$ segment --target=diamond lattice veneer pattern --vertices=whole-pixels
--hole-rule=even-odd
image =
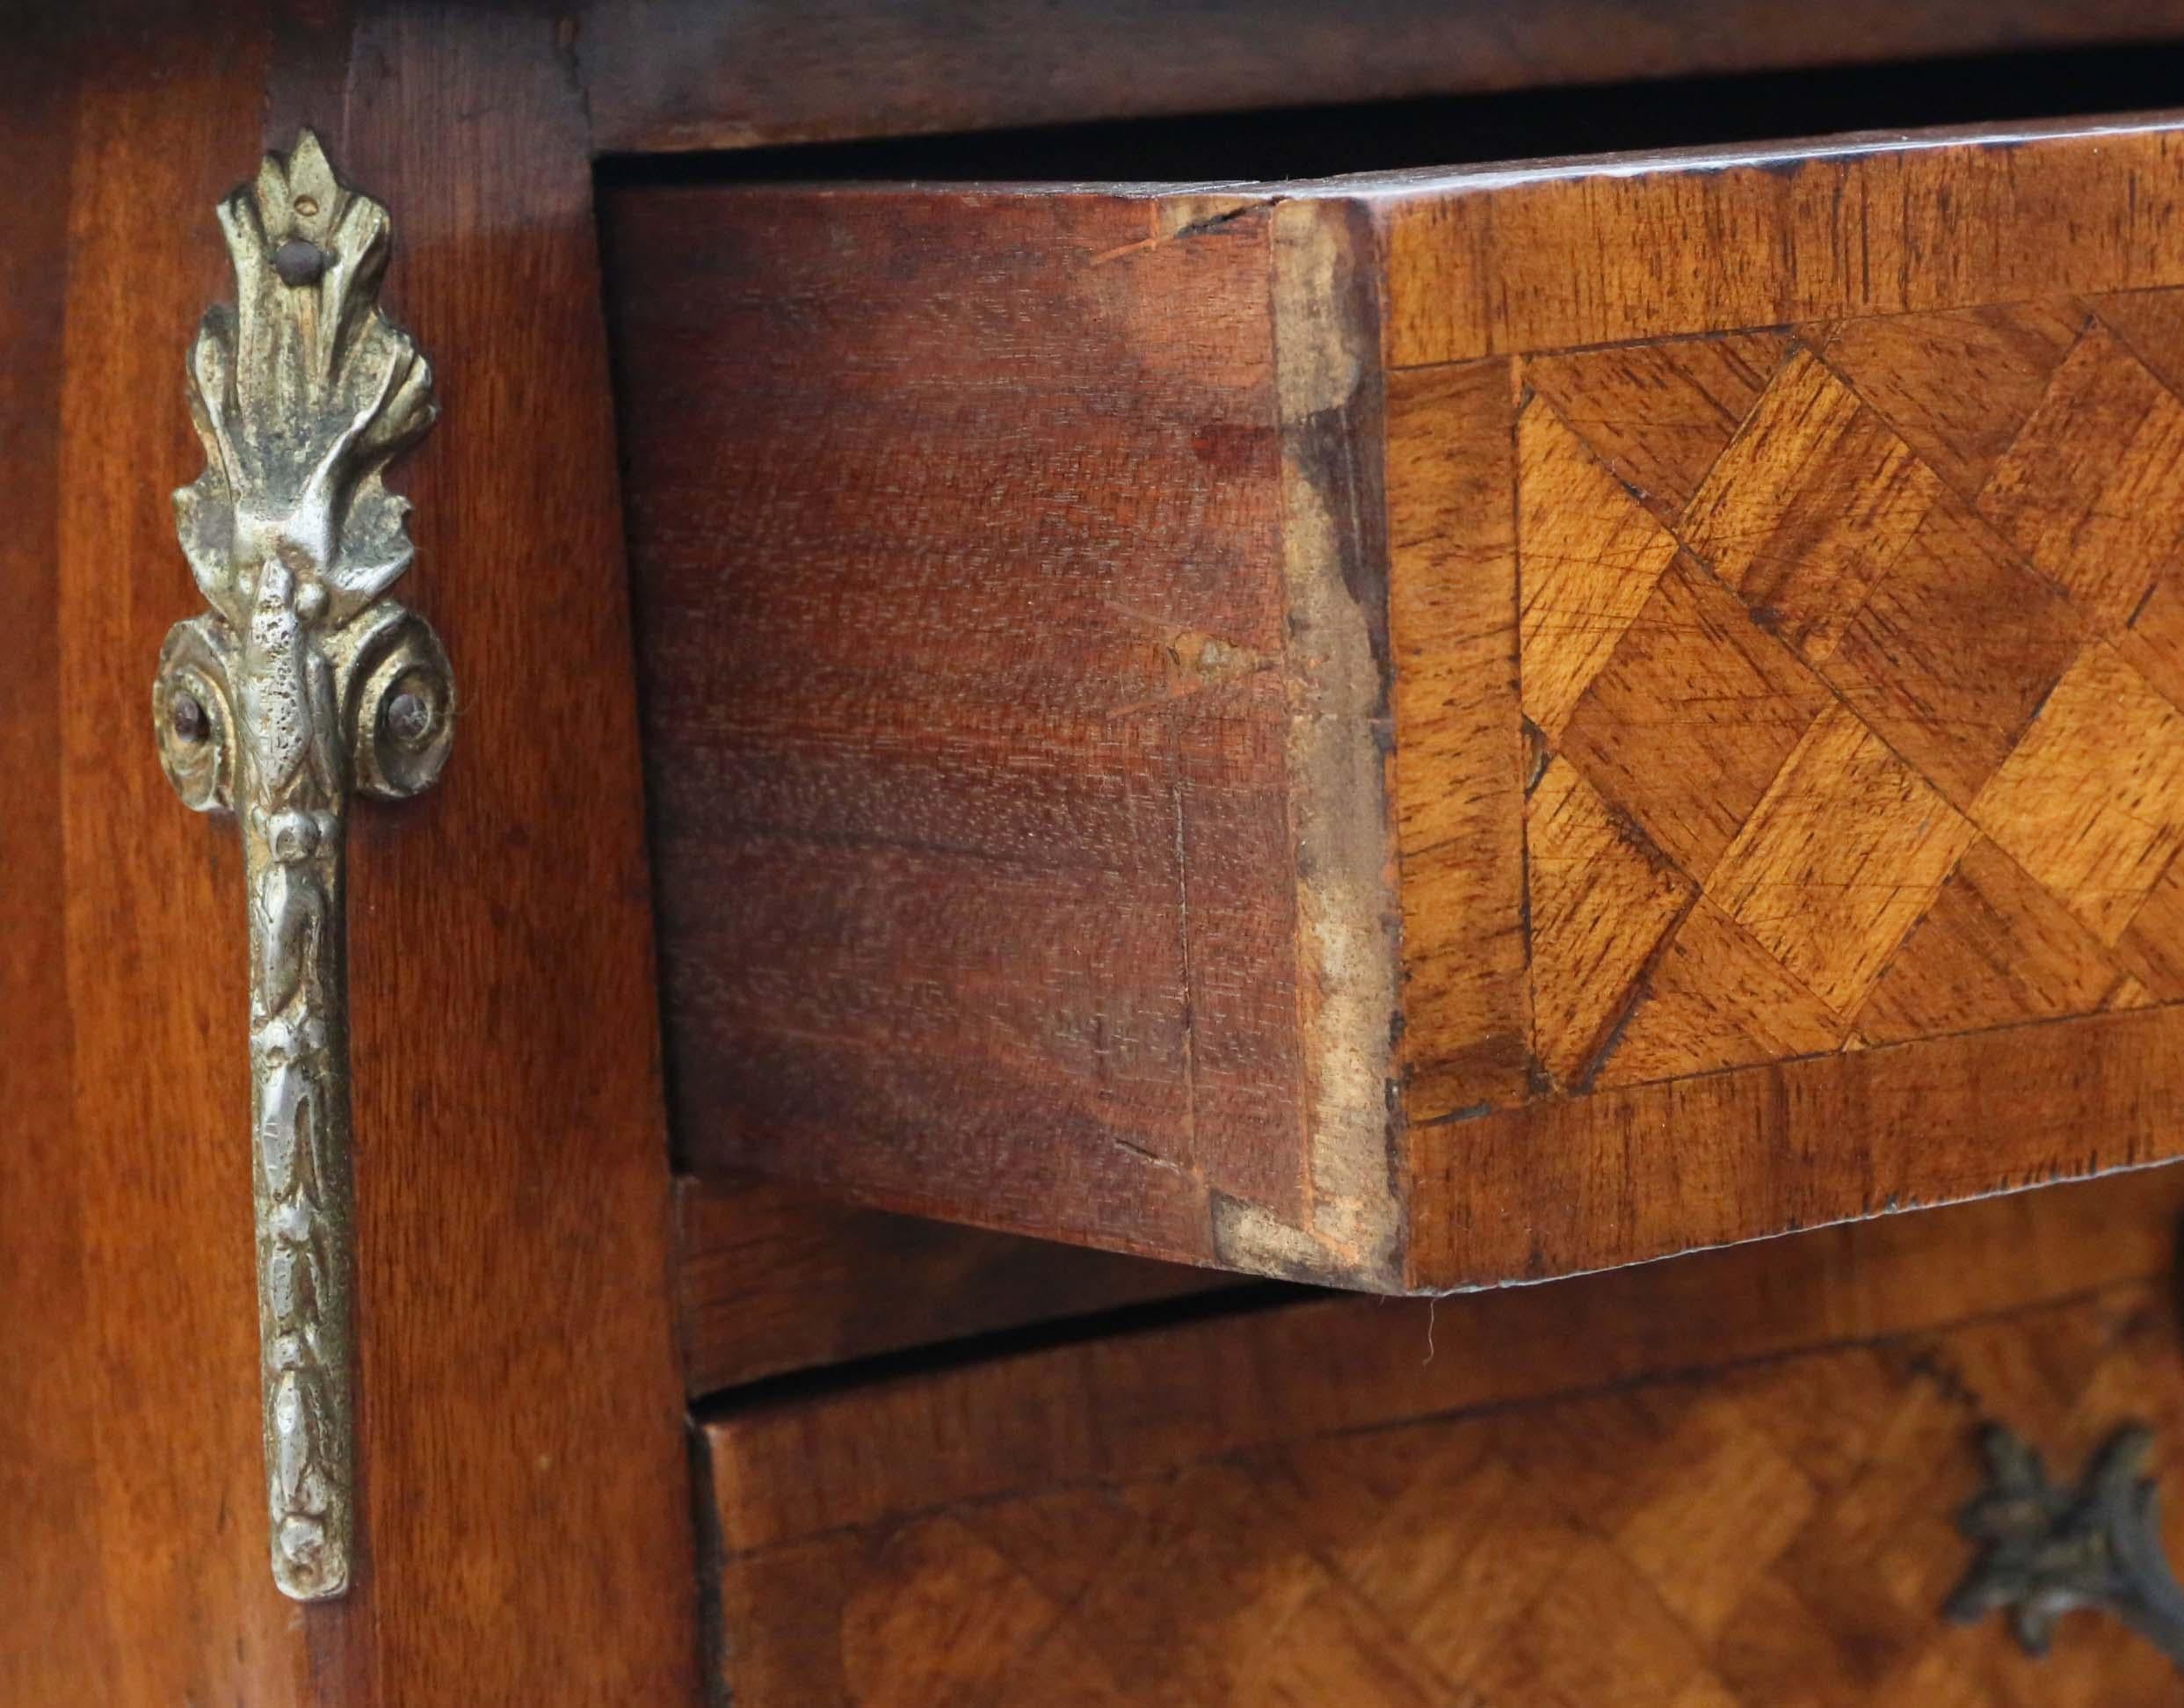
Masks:
[[[1527,361],[1516,445],[1522,702],[1532,754],[1525,819],[1535,1061],[1566,1088],[1633,1084],[1836,1048],[1852,1049],[2184,998],[2184,312],[2171,292],[1890,317],[1591,351]]]

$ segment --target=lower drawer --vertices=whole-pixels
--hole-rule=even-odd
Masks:
[[[2177,1675],[2151,1646],[2104,1615],[2065,1617],[2045,1660],[2021,1653],[1999,1616],[1956,1625],[1941,1610],[1975,1558],[1954,1521],[1984,1480],[1978,1426],[2001,1421],[2045,1452],[2062,1482],[2128,1417],[2172,1449],[2184,1438],[2184,1376],[2166,1272],[2181,1188],[2151,1175],[1912,1217],[1536,1290],[1413,1304],[1315,1302],[1068,1346],[880,1385],[723,1412],[706,1430],[719,1527],[721,1674],[737,1708],[1326,1704],[1360,1708],[1869,1704],[2150,1704],[2179,1699]],[[2184,1503],[2170,1503],[2169,1545],[2184,1547]]]
[[[2160,119],[1263,185],[651,185],[607,194],[674,1113],[692,1166],[749,1167],[895,1207],[1196,1262],[1393,1291],[1543,1278],[2176,1155],[2184,1129],[2184,197],[2178,123]]]

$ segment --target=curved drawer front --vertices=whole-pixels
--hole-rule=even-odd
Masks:
[[[2155,120],[2015,134],[1934,134],[1219,190],[893,186],[628,189],[609,201],[672,1057],[686,1150],[932,1212],[1199,1261],[1392,1290],[1549,1276],[2175,1154],[2184,946],[2184,236],[2177,129]]]
[[[2140,1180],[2065,1188],[1571,1282],[1426,1305],[1323,1299],[724,1410],[704,1428],[721,1539],[722,1683],[744,1705],[1342,1703],[1347,1708],[1493,1704],[2155,1704],[2176,1699],[2175,1663],[2120,1617],[2131,1571],[2166,1576],[2151,1515],[2140,1510],[2130,1569],[2093,1548],[2011,1579],[1975,1539],[2042,1510],[2036,1499],[1966,1511],[1983,1489],[1980,1426],[2001,1424],[2046,1459],[2012,1467],[2066,1494],[2129,1421],[2151,1429],[2170,1556],[2184,1543],[2173,1489],[2184,1392],[2167,1283],[2179,1188]],[[2028,1583],[2082,1594],[2035,1660],[2002,1612]]]

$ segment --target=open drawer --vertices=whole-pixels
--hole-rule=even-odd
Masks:
[[[2184,1142],[2184,120],[2153,119],[2019,133],[1934,134],[1263,186],[657,185],[606,196],[674,1114],[686,1160],[793,1176],[888,1205],[1203,1263],[1395,1290],[1541,1278],[2174,1156]]]

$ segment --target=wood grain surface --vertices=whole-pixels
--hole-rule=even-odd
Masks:
[[[0,187],[0,413],[10,498],[0,585],[23,658],[6,695],[0,987],[8,1166],[0,1174],[7,1399],[0,1428],[0,1696],[25,1702],[692,1701],[698,1695],[694,1553],[669,1279],[670,1209],[612,424],[582,109],[551,20],[459,9],[287,18],[139,10],[55,22],[76,38],[23,67],[42,86],[4,105],[10,170]],[[144,696],[165,629],[200,604],[176,544],[168,493],[200,466],[183,399],[182,353],[205,305],[232,294],[213,205],[308,120],[346,175],[391,207],[396,238],[388,301],[434,359],[446,415],[398,482],[415,500],[418,563],[407,591],[445,636],[466,697],[459,756],[432,798],[357,814],[351,857],[364,1560],[345,1600],[302,1610],[275,1590],[267,1566],[254,1339],[241,870],[233,826],[184,811],[158,774]]]
[[[2174,1154],[2180,1120],[2172,1020],[2173,981],[2184,732],[2166,633],[2184,521],[2184,412],[2167,381],[2184,254],[2168,235],[2175,131],[2155,120],[2006,138],[1858,139],[1767,154],[1563,164],[1359,185],[1383,209],[1389,360],[1389,410],[1391,538],[1422,544],[1396,562],[1397,792],[1404,845],[1412,1276],[1448,1283],[1550,1275]],[[1454,687],[1453,658],[1515,652]],[[1676,242],[1695,265],[1657,265]]]
[[[1306,1222],[1313,1182],[1298,1111],[1304,1071],[1298,1000],[1277,424],[1266,215],[1216,199],[751,192],[724,210],[708,191],[650,190],[607,204],[667,1011],[681,1145],[701,1166],[753,1164],[891,1206],[1212,1261],[1224,1203],[1256,1216],[1245,1237]]]
[[[918,1217],[847,1207],[810,1192],[762,1181],[688,1176],[678,1182],[678,1297],[687,1388],[696,1397],[784,1373],[809,1370],[1038,1325],[1100,1318],[1135,1306],[1205,1293],[1234,1284],[1218,1271],[1156,1262]]]
[[[237,919],[241,864],[236,840],[183,813],[147,754],[142,664],[195,592],[158,569],[176,562],[167,488],[186,476],[193,454],[171,351],[226,280],[216,233],[195,219],[238,175],[214,164],[229,148],[246,164],[258,150],[255,122],[241,123],[266,74],[266,43],[258,34],[219,52],[178,46],[168,79],[152,77],[149,54],[83,55],[73,95],[63,230],[49,251],[24,259],[65,280],[49,485],[25,502],[51,517],[48,793],[14,809],[55,827],[62,857],[41,903],[59,925],[35,983],[16,993],[20,1009],[65,1012],[64,1098],[53,1106],[52,1207],[27,1225],[78,1228],[79,1288],[65,1321],[73,1344],[43,1370],[76,1389],[75,1416],[46,1415],[24,1449],[33,1477],[47,1452],[83,1456],[91,1482],[71,1538],[52,1537],[33,1574],[84,1559],[98,1594],[12,1642],[93,1653],[113,1700],[149,1701],[234,1690],[271,1698],[302,1694],[312,1662],[292,1608],[271,1586],[265,1537],[249,1222],[243,969],[239,956],[207,956]],[[94,242],[108,229],[132,229],[139,241],[126,266]]]
[[[2183,374],[2168,143],[2159,134],[1413,181],[1317,198],[1082,196],[1063,214],[975,204],[987,236],[1013,230],[997,262],[944,218],[889,249],[896,347],[936,357],[929,408],[814,457],[812,435],[781,443],[753,509],[834,574],[853,520],[894,652],[823,661],[795,701],[818,757],[780,813],[839,810],[825,769],[845,727],[886,751],[873,707],[922,669],[947,683],[916,711],[975,705],[988,722],[963,752],[927,757],[929,839],[831,920],[813,876],[803,906],[746,909],[758,948],[818,944],[868,972],[855,909],[888,904],[906,921],[898,969],[925,957],[1016,1029],[981,1072],[939,1055],[893,1082],[918,1143],[868,1196],[1199,1260],[1283,1268],[1309,1228],[1311,1261],[1346,1250],[1347,1279],[1543,1272],[2167,1153],[2177,1129],[2169,1010],[2044,1021],[2166,999],[2179,899],[2133,806],[2027,851],[2052,780],[2080,772],[2111,704],[2137,749],[2159,748],[2176,689],[2158,470]],[[453,6],[230,8],[216,20],[156,4],[14,20],[0,71],[0,616],[21,645],[0,723],[0,1697],[121,1701],[690,1699],[695,1648],[688,1504],[670,1330],[668,1194],[589,155],[595,149],[734,144],[2174,33],[2161,7],[1882,8],[1858,28],[1754,5],[1745,27],[1559,9],[1506,35],[1476,14],[1412,8],[1273,31],[1219,9],[1045,13],[597,4],[580,19]],[[1334,1062],[1314,1015],[1346,976],[1302,958],[1296,695],[1315,659],[1267,660],[1288,646],[1300,562],[1346,580],[1370,639],[1376,550],[1412,680],[1440,672],[1461,785],[1389,822],[1456,838],[1404,879],[1405,941],[1448,951],[1407,970],[1475,1016],[1413,1094],[1517,1103],[1538,1090],[1522,853],[1539,743],[1527,744],[1514,571],[1491,621],[1497,555],[1513,552],[1520,517],[1482,522],[1473,488],[1516,491],[1519,416],[1541,396],[1581,443],[1534,447],[1574,491],[1638,489],[1640,506],[1672,532],[1796,344],[1860,396],[1813,418],[1855,458],[1906,447],[1876,513],[1918,498],[1970,511],[1928,553],[1931,585],[1819,539],[1820,592],[1867,585],[1850,614],[1762,556],[1722,585],[1795,606],[1790,653],[1978,828],[1920,919],[1942,941],[1916,969],[1872,971],[1825,932],[1781,940],[1838,994],[1872,978],[1857,1041],[1874,1047],[1401,1133],[1358,1124],[1332,1195],[1305,1110]],[[418,500],[416,598],[447,636],[469,700],[446,789],[355,829],[367,1552],[357,1594],[300,1617],[264,1570],[250,1368],[239,967],[207,946],[229,941],[238,876],[230,840],[167,797],[141,729],[144,670],[176,615],[191,607],[163,498],[194,469],[178,357],[199,310],[228,289],[209,209],[262,147],[314,123],[348,174],[390,203],[401,245],[389,297],[438,360],[448,416],[402,480]],[[979,1236],[933,1236],[936,1265],[992,1295],[850,1323],[836,1291],[730,1350],[740,1375],[1178,1279],[988,1266]],[[818,287],[744,320],[771,343],[736,382],[792,395],[802,353],[862,348],[870,412],[907,372]],[[943,557],[883,565],[873,542],[923,530],[949,551],[983,555],[1003,664],[946,657]],[[1694,905],[1658,958],[1716,956],[1684,1007],[1771,988],[1719,902]],[[1027,704],[1053,734],[1047,763],[1093,756],[1105,781],[1058,811],[1031,777],[980,779]],[[985,892],[941,915],[912,905],[918,861],[1012,852],[1014,916]],[[1585,695],[1621,670],[1571,641],[1558,764],[1614,756]],[[1350,285],[1278,299],[1279,224],[1349,244]],[[965,1153],[918,1101],[959,1078],[998,1101],[952,1186],[918,1170]],[[938,987],[865,1018],[862,1043],[918,1048],[959,1022]],[[1409,1266],[1324,1217],[1379,1165]],[[2064,649],[2035,607],[1995,592],[2028,565],[2092,633],[2040,700],[2050,655]],[[1297,384],[1376,317],[1397,363],[1331,393]],[[1695,545],[1651,584],[1678,622],[1724,621]],[[1384,543],[1352,482],[1382,451],[1415,482]],[[1010,553],[1060,566],[1072,626],[1014,606]],[[1702,863],[1726,827],[1692,794],[1659,818],[1676,861]],[[1764,457],[1713,483],[1708,540],[1730,548]],[[1689,382],[1687,403],[1600,419],[1573,400]],[[794,1241],[802,1212],[745,1199],[737,1241]],[[1778,687],[1780,658],[1739,636],[1707,667]],[[1088,960],[1038,887],[1060,870],[1103,953]],[[1969,992],[2021,1028],[1941,1042]],[[749,256],[663,231],[749,297]],[[2000,626],[1975,655],[1920,643],[1975,612]],[[852,1136],[803,1130],[861,1188],[872,1157]],[[784,515],[807,466],[837,483],[838,510]],[[959,491],[927,469],[934,442],[984,446]],[[1767,742],[1708,751],[1724,789],[1749,782]],[[1599,1016],[1550,1004],[1558,1059],[1574,1058]],[[918,760],[860,828],[898,837]],[[1818,1021],[1792,1003],[1768,1011],[1793,1055]],[[1007,990],[1025,943],[1044,944],[1035,999]],[[1054,471],[1033,448],[1069,422],[1078,465]],[[1053,1141],[1057,1050],[1077,1088]],[[807,229],[801,263],[816,280],[834,236]],[[1574,835],[1600,818],[1556,773]],[[1335,550],[1298,555],[1331,503]],[[2021,708],[2038,739],[1992,752]]]
[[[1490,0],[1358,0],[1336,9],[1297,0],[1240,7],[1226,0],[1044,4],[1030,0],[830,0],[716,5],[707,0],[591,0],[584,8],[576,47],[601,150],[644,153],[1338,103],[1902,60],[2170,39],[2184,34],[2184,11],[2169,0],[1937,0],[1912,6],[1864,0],[1820,11],[1789,0],[1655,0],[1638,10],[1607,0],[1549,0],[1513,11]]]
[[[11,805],[0,819],[0,1107],[8,1153],[0,1187],[0,1369],[8,1372],[0,1416],[0,1502],[11,1516],[0,1530],[0,1580],[12,1587],[0,1617],[0,1700],[62,1701],[71,1690],[112,1700],[120,1659],[111,1646],[97,1541],[83,1518],[98,1508],[98,1457],[88,1425],[99,1413],[101,1371],[83,1342],[88,1301],[83,1154],[73,1141],[70,1009],[54,977],[68,962],[68,929],[55,898],[65,892],[66,854],[60,811],[62,731],[57,592],[59,432],[74,88],[51,29],[38,30],[0,65],[0,148],[11,165],[0,202],[11,235],[0,251],[0,462],[15,498],[12,525],[0,531],[0,628],[18,647],[0,722],[0,777],[6,779]]]
[[[1393,367],[1818,322],[1841,316],[1922,313],[2180,284],[2174,160],[2184,147],[2173,120],[2155,117],[1818,139],[1772,145],[1375,176],[1316,187],[1312,193],[1367,196],[1386,221],[1386,357]],[[2037,244],[2012,240],[2037,229]]]
[[[1999,310],[1842,323],[1849,360],[1825,328],[1782,344],[1767,383],[1672,523],[1658,523],[1571,420],[1638,437],[1648,397],[1623,389],[1623,351],[1556,359],[1557,403],[1534,390],[1518,415],[1522,710],[1542,763],[1526,813],[1537,1058],[1559,1084],[1585,1087],[1680,1077],[1754,1061],[2146,1004],[2176,951],[2150,898],[2165,883],[2184,826],[2184,717],[2125,657],[2159,645],[2131,625],[2165,581],[2184,518],[2184,408],[2080,306],[2047,303],[2013,315],[2059,336],[2041,345],[2055,388],[1947,485],[1854,387],[1876,369],[1940,415],[1975,422],[1988,404],[1962,337],[2005,318]]]
[[[1394,1291],[1545,1277],[2175,1156],[2184,1137],[2172,1010],[2184,985],[2184,678],[2173,638],[2184,520],[2184,253],[2173,122],[2143,120],[1223,189],[648,186],[608,198],[678,1112],[686,1161],[799,1179],[884,1205],[1193,1261]]]
[[[2041,1445],[2064,1476],[2126,1416],[2156,1426],[2172,1479],[2184,1399],[2167,1280],[2183,1183],[2159,1174],[1972,1205],[1537,1289],[1426,1303],[1309,1304],[721,1415],[707,1429],[723,1539],[724,1683],[740,1703],[1341,1702],[1346,1704],[2111,1703],[2166,1701],[2174,1676],[2144,1640],[2092,1615],[2067,1620],[2045,1662],[2023,1657],[1997,1620],[1970,1631],[1945,1624],[1938,1610],[1971,1557],[1951,1520],[1981,1479],[1975,1426],[1999,1418]],[[916,1448],[875,1457],[875,1438]]]

